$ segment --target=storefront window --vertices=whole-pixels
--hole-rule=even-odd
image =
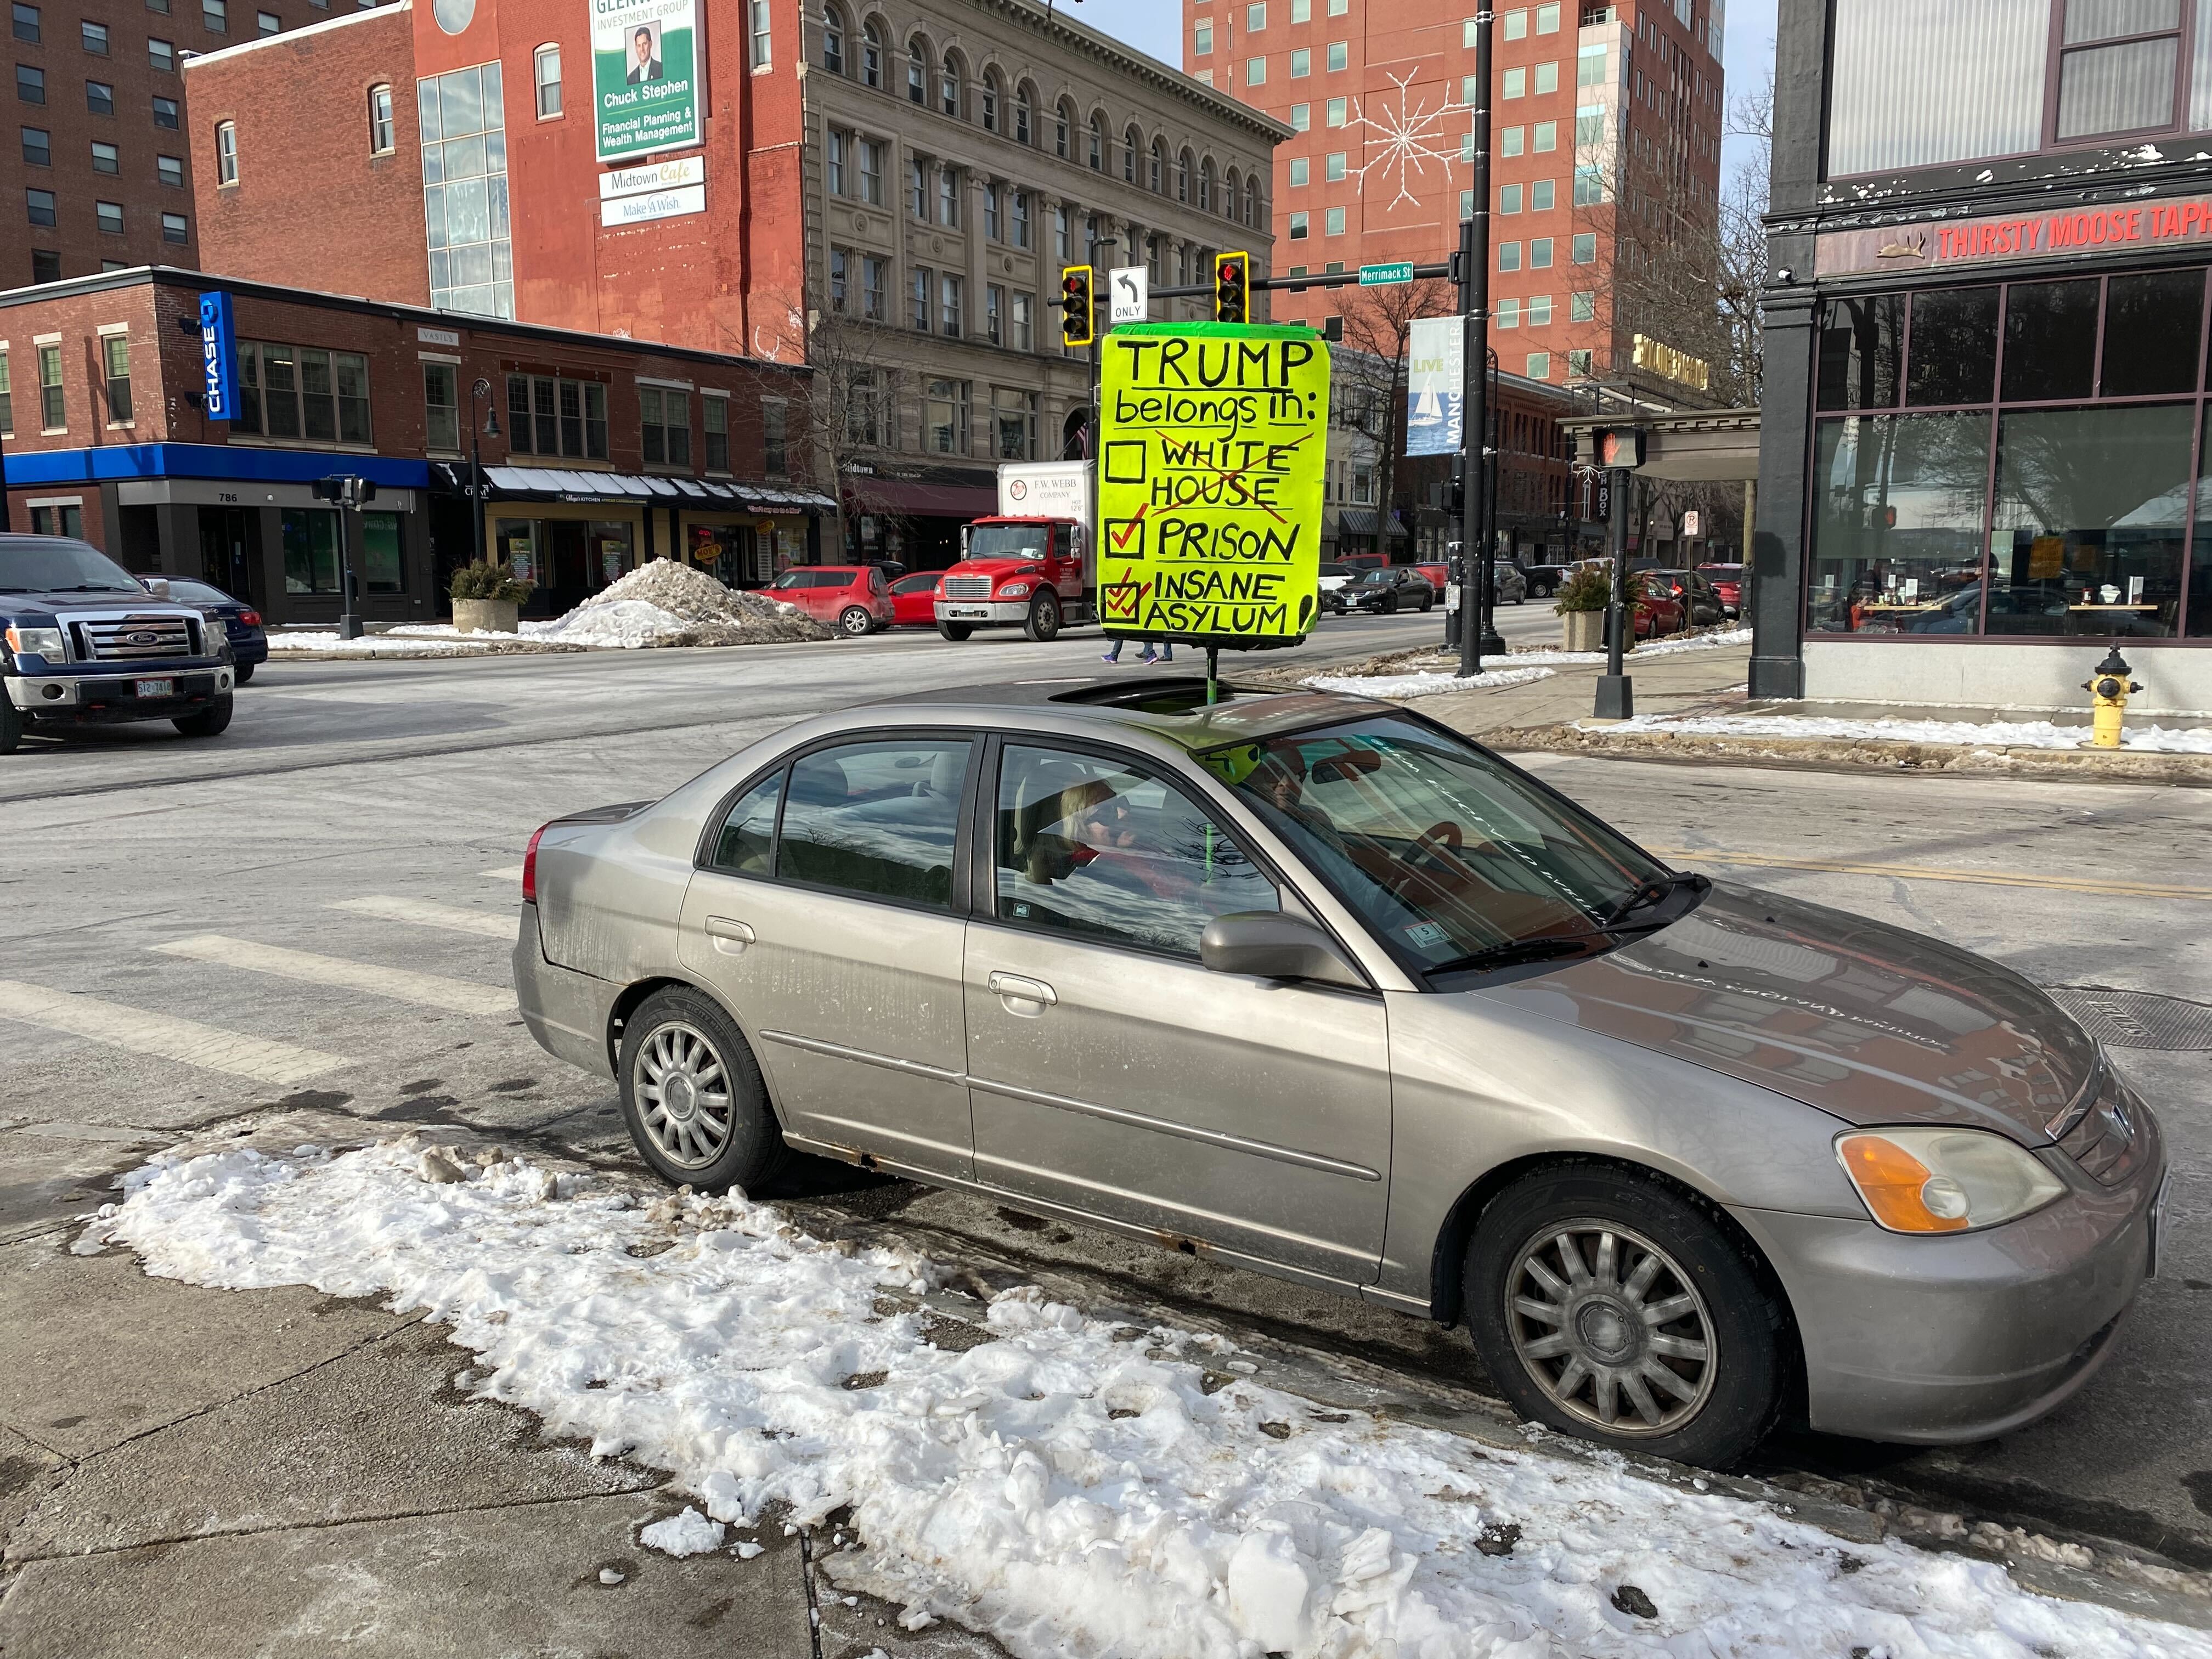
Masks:
[[[517,578],[543,584],[543,570],[538,556],[538,522],[530,520],[501,520],[497,522],[493,554],[494,559],[504,561],[512,574]]]
[[[2206,274],[2199,269],[2116,276],[2109,283],[2100,377],[2100,394],[2107,398],[2187,393],[2196,390]]]
[[[1865,416],[1824,422],[1819,427],[1814,477],[1814,529],[1808,628],[1813,632],[1972,634],[1979,630],[1981,541],[1990,441],[1990,418],[1980,414]]]
[[[2034,402],[2091,397],[2100,284],[2094,279],[2014,285],[2007,304],[2002,398],[2005,402]]]
[[[339,592],[337,513],[331,509],[284,509],[280,515],[285,592],[291,595],[336,594]]]
[[[634,567],[634,527],[627,521],[592,521],[588,527],[592,576],[590,585],[595,589],[611,585]]]
[[[2194,412],[2192,404],[2007,413],[1999,422],[1997,484],[1986,631],[1991,635],[2081,635],[2171,637],[2178,629]]]
[[[1916,343],[1905,402],[1916,406],[1987,404],[1993,396],[2001,289],[1992,287],[1920,293],[1912,297],[1911,326]]]
[[[361,532],[359,562],[362,587],[369,594],[398,594],[404,592],[401,517],[398,514],[370,512],[360,515]]]
[[[1824,307],[1820,329],[1817,407],[1823,411],[1895,406],[1903,350],[1904,295],[1879,295],[1829,301]]]

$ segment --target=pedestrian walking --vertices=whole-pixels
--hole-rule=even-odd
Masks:
[[[1154,643],[1147,640],[1138,659],[1141,664],[1165,663],[1172,661],[1172,642],[1167,642],[1161,645],[1156,653]],[[1109,649],[1103,654],[1102,659],[1111,664],[1118,664],[1126,639],[1117,636]]]

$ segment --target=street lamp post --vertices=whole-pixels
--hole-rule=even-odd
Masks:
[[[1489,420],[1489,289],[1492,114],[1494,14],[1486,0],[1478,0],[1481,7],[1474,18],[1476,52],[1474,82],[1477,99],[1473,124],[1472,214],[1462,228],[1461,250],[1462,322],[1462,559],[1474,561],[1464,572],[1478,584],[1466,597],[1474,599],[1471,616],[1462,616],[1461,676],[1471,678],[1480,672],[1491,602],[1491,563],[1483,540],[1485,533],[1483,475]]]
[[[483,529],[483,487],[481,459],[481,434],[500,435],[495,407],[492,402],[493,386],[488,379],[480,377],[473,383],[471,392],[472,537],[473,562],[484,562]],[[479,398],[486,402],[487,410],[484,419],[479,422],[476,412]]]

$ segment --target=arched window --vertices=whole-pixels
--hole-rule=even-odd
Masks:
[[[1033,118],[1036,98],[1034,88],[1024,81],[1017,90],[1014,105],[1012,137],[1017,143],[1026,145],[1033,142]]]
[[[1147,186],[1155,193],[1164,192],[1167,166],[1165,144],[1163,139],[1156,138],[1153,142],[1150,155]]]
[[[939,107],[945,116],[959,118],[963,113],[964,87],[964,73],[962,61],[957,53],[948,51],[943,61],[939,82]]]
[[[910,39],[907,46],[907,95],[911,103],[926,106],[928,100],[929,69],[927,47],[922,39],[918,35]]]
[[[989,69],[984,73],[980,94],[980,122],[985,130],[994,133],[1002,132],[1003,82],[997,69]]]
[[[1133,184],[1137,183],[1139,158],[1143,152],[1142,140],[1137,127],[1133,124],[1125,130],[1122,149],[1122,172],[1125,181]]]
[[[1211,211],[1212,208],[1215,180],[1214,165],[1209,156],[1202,163],[1199,175],[1197,207],[1202,211]]]
[[[864,23],[861,52],[861,77],[865,85],[879,90],[884,87],[884,46],[881,33],[876,21],[872,19]]]
[[[379,84],[369,88],[368,108],[372,154],[390,154],[395,146],[395,133],[391,87],[387,84]],[[557,48],[556,52],[555,99],[556,106],[552,113],[558,114]],[[541,81],[541,109],[543,101]]]
[[[1244,197],[1243,222],[1248,228],[1255,228],[1261,223],[1261,203],[1259,176],[1256,173],[1248,179]]]
[[[555,118],[562,113],[562,82],[560,48],[556,42],[538,46],[533,54],[533,76],[538,118],[541,119]]]
[[[822,68],[827,72],[841,76],[846,74],[847,31],[843,16],[836,6],[829,6],[823,11],[822,41]]]
[[[1187,204],[1190,202],[1194,158],[1189,149],[1186,149],[1180,153],[1177,161],[1176,181],[1176,196],[1178,202]]]
[[[1063,99],[1057,106],[1054,123],[1054,154],[1061,159],[1069,159],[1071,155],[1071,141],[1076,118],[1072,101]]]
[[[1100,172],[1104,171],[1107,139],[1105,118],[1103,112],[1096,112],[1090,121],[1086,162],[1091,170]]]
[[[216,131],[216,147],[217,167],[218,185],[236,185],[239,177],[237,138],[234,122],[225,121],[217,125]]]
[[[1238,216],[1241,191],[1240,174],[1232,167],[1224,177],[1221,203],[1221,210],[1226,218],[1235,221]]]

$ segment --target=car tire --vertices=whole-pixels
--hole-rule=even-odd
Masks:
[[[1055,639],[1060,629],[1061,621],[1060,607],[1056,594],[1048,591],[1038,594],[1032,602],[1024,626],[1024,635],[1032,641],[1047,642]]]
[[[20,747],[29,722],[27,717],[16,708],[3,685],[0,685],[0,754],[14,753]]]
[[[173,720],[172,724],[179,733],[190,738],[206,738],[218,735],[226,730],[231,720],[233,710],[232,694],[224,693],[218,696],[209,707],[195,714]]]
[[[1420,614],[1426,615],[1432,610],[1436,601],[1432,595],[1425,594],[1422,598],[1419,608]]]
[[[840,613],[838,624],[841,631],[848,637],[854,638],[864,637],[874,630],[874,619],[864,607],[854,605],[848,607]]]
[[[258,665],[252,664],[240,664],[234,667],[234,680],[237,684],[242,685],[251,682]]]
[[[646,1164],[665,1182],[715,1193],[733,1186],[750,1191],[771,1180],[791,1157],[769,1101],[758,1064],[733,1020],[714,998],[690,986],[673,986],[649,995],[625,1020],[617,1074],[623,1116],[635,1146]],[[711,1103],[719,1095],[722,1105],[719,1119]],[[670,1085],[679,1078],[685,1086],[673,1092]]]
[[[1724,1228],[1717,1210],[1649,1176],[1587,1162],[1540,1170],[1510,1185],[1485,1207],[1470,1244],[1464,1271],[1465,1308],[1475,1346],[1493,1382],[1523,1417],[1606,1445],[1711,1468],[1729,1468],[1753,1451],[1773,1425],[1786,1393],[1786,1316],[1748,1245]],[[1589,1284],[1576,1282],[1562,1245],[1574,1249]],[[1654,1324],[1651,1313],[1680,1305],[1676,1316]],[[1653,1381],[1660,1370],[1677,1379],[1672,1387]],[[1534,1316],[1534,1306],[1558,1310],[1560,1318]],[[1609,1262],[1601,1240],[1613,1242]]]
[[[1382,615],[1395,615],[1399,608],[1399,603],[1395,594],[1391,594],[1383,599],[1378,608]]]
[[[970,638],[974,630],[971,624],[946,622],[939,622],[937,626],[941,636],[947,641],[956,642],[964,641]]]

